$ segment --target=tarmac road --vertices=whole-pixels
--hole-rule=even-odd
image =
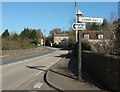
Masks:
[[[2,89],[5,90],[30,90],[39,89],[39,91],[42,86],[42,90],[44,89],[49,90],[53,90],[53,89],[47,86],[44,81],[43,78],[45,71],[51,66],[56,63],[61,59],[64,58],[61,56],[68,53],[68,51],[64,50],[56,50],[56,51],[50,54],[48,54],[40,56],[25,60],[19,61],[21,62],[17,62],[1,65],[3,66],[2,69]],[[49,51],[49,53],[51,52],[53,51]]]
[[[4,60],[2,60],[2,65],[3,65],[16,62],[21,61],[35,57],[44,55],[49,54],[55,51],[55,49],[45,48],[46,49],[42,52],[39,52],[26,55],[27,56],[20,56],[16,58]]]

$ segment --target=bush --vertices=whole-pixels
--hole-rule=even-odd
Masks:
[[[116,55],[119,56],[120,56],[120,18],[118,19],[113,22],[115,31],[115,38],[116,36],[114,49]]]
[[[92,46],[90,42],[86,41],[82,41],[81,46],[82,46],[82,50],[85,50],[92,51]]]
[[[31,43],[31,44],[35,44],[33,45],[37,46],[39,42],[38,41],[36,37]]]
[[[60,46],[55,43],[53,43],[53,47],[59,48]]]
[[[81,44],[81,49],[84,50],[90,51],[94,51],[94,49],[91,43],[87,41],[82,41]],[[73,54],[75,54],[76,57],[78,54],[78,44],[77,42],[74,46],[73,51],[72,50]]]
[[[30,43],[31,41],[27,39],[21,40],[16,40],[8,39],[10,40],[6,39],[3,38],[2,41],[2,50],[12,50],[25,49],[33,48],[33,47]]]

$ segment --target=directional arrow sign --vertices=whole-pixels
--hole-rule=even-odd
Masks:
[[[84,17],[79,17],[78,21],[81,22],[94,22],[103,23],[103,19],[101,18],[96,18]]]
[[[75,30],[85,30],[86,28],[86,24],[84,23],[73,23],[72,27],[74,31]]]

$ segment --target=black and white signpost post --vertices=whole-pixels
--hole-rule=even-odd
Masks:
[[[80,77],[82,77],[81,68],[82,70],[81,65],[82,65],[81,62],[81,31],[85,28],[85,24],[80,23],[81,25],[81,27],[78,26],[78,77],[77,75],[78,79],[79,80],[83,79]],[[82,14],[79,10],[77,13],[77,24],[79,21],[78,22],[79,17],[82,17]]]
[[[82,75],[81,70],[81,31],[84,30],[85,30],[86,24],[84,23],[79,23],[79,17],[82,17],[82,14],[80,10],[78,11],[76,17],[77,15],[76,21],[77,19],[77,23],[73,23],[72,27],[74,31],[75,30],[78,30],[77,38],[78,48],[78,77],[77,75],[79,81],[80,79],[81,81],[81,75],[82,77],[81,73]]]
[[[80,79],[81,81],[82,73],[82,67],[81,69],[82,65],[81,62],[82,64],[81,59],[81,32],[80,31],[82,30],[78,30],[78,76],[77,76],[79,81]]]
[[[81,31],[86,29],[86,23],[84,22],[94,22],[103,23],[103,19],[101,18],[94,18],[86,17],[82,17],[82,14],[80,10],[79,10],[76,15],[78,17],[76,19],[77,23],[73,23],[72,27],[74,31],[75,30],[78,30],[78,36],[77,34],[78,38],[77,36],[78,40],[78,76],[77,76],[79,81],[80,80],[82,79],[82,58],[81,45],[81,39],[82,39],[81,35]]]

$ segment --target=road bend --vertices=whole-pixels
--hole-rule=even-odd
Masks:
[[[29,59],[24,60],[21,62],[16,62],[8,64],[2,65],[2,90],[26,90],[41,89],[42,87],[42,90],[53,90],[53,89],[47,86],[43,79],[44,74],[47,69],[51,66],[56,63],[61,59],[62,59],[64,55],[68,53],[68,51],[64,50],[56,50],[56,51],[49,54],[48,54],[41,56],[36,57]]]

